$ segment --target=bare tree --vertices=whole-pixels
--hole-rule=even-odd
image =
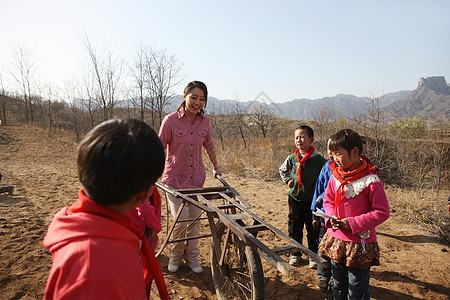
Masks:
[[[96,101],[96,91],[95,87],[96,85],[95,78],[91,76],[88,75],[83,77],[84,79],[84,89],[86,93],[82,98],[83,99],[80,99],[82,107],[88,111],[89,117],[90,128],[93,128],[96,123],[95,121],[97,109],[98,109],[98,101]]]
[[[3,81],[3,77],[0,73],[0,100],[1,114],[2,118],[0,120],[0,125],[2,122],[5,126],[7,123],[6,104],[6,91],[4,87]]]
[[[226,110],[223,106],[221,102],[220,101],[218,106],[211,105],[209,110],[208,108],[208,115],[210,118],[212,129],[215,134],[215,136],[218,136],[221,142],[222,150],[224,150],[224,135],[226,130],[229,125],[226,121]]]
[[[148,93],[149,88],[147,88],[149,80],[147,77],[147,56],[145,48],[141,46],[136,52],[133,66],[130,68],[132,74],[134,86],[133,90],[136,89],[136,92],[131,92],[131,101],[133,105],[138,111],[140,115],[141,120],[144,121],[145,115],[146,110],[149,109],[151,114],[151,122],[154,127],[155,120],[155,111],[152,99]]]
[[[170,104],[170,99],[174,96],[172,89],[180,83],[182,79],[180,78],[179,74],[181,70],[182,64],[178,63],[177,58],[173,55],[169,55],[164,51],[152,49],[146,50],[146,71],[147,87],[150,93],[151,101],[151,109],[153,109],[157,112],[159,124],[161,124],[163,115],[163,109]],[[155,127],[155,120],[152,120],[152,126]]]
[[[272,129],[275,123],[276,119],[273,111],[269,109],[266,105],[262,103],[258,105],[253,107],[249,109],[249,114],[246,119],[248,126],[252,126],[260,129],[264,137],[266,137],[267,133]]]
[[[337,131],[336,128],[336,115],[334,111],[333,112],[327,107],[323,106],[318,109],[319,110],[313,111],[311,111],[312,119],[317,123],[315,127],[314,131],[317,132],[317,136],[328,137],[330,136]]]
[[[31,88],[32,80],[35,70],[35,63],[32,57],[32,50],[31,50],[25,46],[17,46],[13,48],[13,71],[10,73],[19,85],[24,99],[24,103],[25,119],[27,124],[33,121],[33,108],[31,104]]]
[[[145,68],[146,63],[145,58],[145,51],[142,46],[136,50],[136,54],[133,67],[131,68],[131,72],[133,75],[133,81],[137,90],[136,97],[131,96],[131,100],[133,104],[137,109],[141,117],[141,121],[145,121],[144,120],[146,105],[146,101],[149,97],[146,94],[147,89],[145,88],[145,84],[146,80],[145,75],[146,75]]]
[[[69,109],[67,115],[67,126],[71,128],[75,135],[76,142],[79,142],[83,135],[86,127],[84,115],[82,108],[83,105],[87,105],[88,111],[90,118],[90,128],[93,128],[94,124],[94,120],[92,108],[89,106],[92,105],[92,99],[88,96],[87,104],[82,100],[79,99],[82,89],[78,83],[70,81],[67,81],[65,84],[63,94],[64,92],[64,99],[67,104]],[[89,95],[89,88],[85,88],[88,92]]]
[[[232,119],[232,123],[236,126],[239,132],[239,134],[244,144],[244,148],[247,148],[247,144],[244,132],[244,130],[247,126],[247,123],[245,122],[245,118],[247,115],[244,110],[241,103],[237,98],[237,100],[235,104],[232,109],[233,111]]]
[[[448,170],[450,169],[450,149],[447,143],[443,142],[431,142],[431,151],[433,155],[433,163],[432,161],[433,167],[434,187],[436,191],[436,194],[438,194],[440,189],[441,183],[444,178],[445,181],[445,174],[449,175],[448,174]]]
[[[384,97],[382,96],[380,97],[369,97],[366,104],[366,108],[365,112],[358,116],[354,118],[355,122],[369,132],[374,140],[375,146],[373,150],[375,154],[374,155],[374,163],[381,168],[382,166],[384,150],[384,144],[381,139],[383,134],[384,122],[384,115],[382,110]]]
[[[49,124],[49,129],[48,133],[50,136],[52,128],[52,127],[54,124],[54,115],[53,117],[54,112],[52,110],[52,97],[53,93],[52,92],[52,88],[50,84],[48,84],[47,87],[48,88],[47,93],[47,113]]]
[[[92,69],[91,72],[96,84],[96,95],[95,100],[97,101],[103,112],[103,121],[114,117],[114,107],[116,103],[119,89],[123,73],[123,59],[117,57],[111,48],[106,48],[99,55],[88,39],[87,35],[84,35],[83,40],[84,45],[90,59]]]

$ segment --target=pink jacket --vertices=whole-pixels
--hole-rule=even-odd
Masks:
[[[141,264],[139,258],[140,242],[136,234],[119,224],[109,219],[88,213],[78,213],[70,215],[65,214],[69,207],[65,207],[55,215],[53,220],[44,239],[44,246],[49,249],[53,256],[52,266],[45,290],[44,299],[146,299],[146,287]]]
[[[167,149],[167,153],[164,172],[162,178],[162,183],[178,188],[194,188],[203,187],[206,176],[202,160],[202,147],[208,150],[215,146],[212,137],[211,124],[209,118],[205,115],[196,118],[193,125],[191,125],[190,118],[182,109],[164,117],[159,132],[159,137],[165,149]]]
[[[371,173],[365,176],[347,184],[344,189],[344,193],[345,197],[339,206],[337,213],[335,206],[335,194],[340,183],[333,175],[330,179],[325,193],[323,206],[326,213],[332,216],[336,216],[341,219],[348,218],[351,230],[336,230],[332,229],[327,219],[326,221],[328,234],[338,239],[351,242],[361,242],[361,237],[356,233],[371,230],[371,236],[365,240],[367,244],[376,240],[376,236],[375,227],[387,220],[390,214],[389,204],[381,181],[377,175]]]

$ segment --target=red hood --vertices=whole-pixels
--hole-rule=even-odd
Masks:
[[[69,215],[67,213],[68,207],[63,207],[54,217],[49,227],[43,242],[44,246],[49,249],[51,253],[53,253],[63,246],[77,239],[88,237],[101,237],[115,239],[119,239],[132,242],[140,243],[136,234],[119,224],[107,218],[100,216],[82,212]]]

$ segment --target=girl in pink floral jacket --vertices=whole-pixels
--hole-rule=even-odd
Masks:
[[[385,221],[389,216],[390,211],[388,201],[381,180],[376,174],[376,169],[367,158],[360,156],[362,149],[362,140],[358,133],[350,129],[344,129],[335,134],[331,139],[329,147],[333,154],[335,163],[330,164],[333,176],[331,177],[325,193],[323,206],[326,213],[333,217],[326,220],[327,231],[319,246],[319,251],[331,259],[333,278],[333,299],[370,299],[369,292],[370,266],[379,264],[379,249],[376,239],[375,227]]]

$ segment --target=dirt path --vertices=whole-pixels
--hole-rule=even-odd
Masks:
[[[38,299],[42,297],[51,262],[51,256],[42,245],[42,240],[53,216],[60,208],[73,202],[79,188],[75,167],[76,145],[64,141],[58,138],[49,138],[46,132],[31,126],[2,126],[0,130],[5,133],[11,140],[7,145],[0,143],[0,168],[4,175],[1,185],[14,185],[16,189],[13,195],[0,194],[0,299]],[[450,291],[450,256],[448,247],[441,244],[438,237],[415,225],[402,224],[400,215],[393,213],[390,219],[378,228],[382,265],[371,269],[371,295],[373,299],[449,299]],[[281,183],[271,183],[225,175],[226,180],[253,206],[252,211],[285,232],[287,227],[286,189]],[[181,266],[179,272],[173,274],[167,273],[167,250],[159,258],[172,299],[216,299],[209,266],[209,239],[202,239],[200,243],[202,264],[205,270],[202,274],[195,274],[189,271],[187,267]],[[316,279],[316,271],[308,269],[304,260],[304,264],[295,270],[290,278],[278,274],[272,266],[263,261],[267,299],[324,299],[324,294],[315,289]],[[213,179],[208,178],[207,185],[218,185]],[[390,199],[391,207],[395,208],[395,199]]]

